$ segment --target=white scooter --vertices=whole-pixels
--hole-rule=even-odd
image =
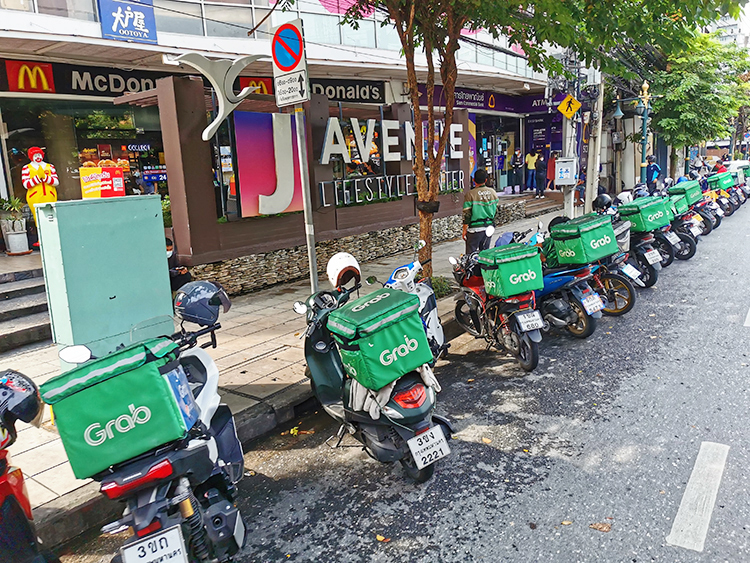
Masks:
[[[386,282],[382,286],[416,295],[420,298],[419,316],[422,320],[433,356],[434,363],[447,352],[450,344],[445,342],[444,330],[440,321],[435,294],[429,277],[416,281],[417,275],[422,271],[423,265],[416,258],[416,253],[426,245],[425,240],[420,240],[415,246],[414,262],[396,268]],[[367,277],[366,281],[369,285],[379,282],[375,276]]]

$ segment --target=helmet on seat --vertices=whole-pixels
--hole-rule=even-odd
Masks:
[[[38,426],[42,413],[42,403],[37,386],[31,379],[18,372],[11,370],[0,371],[0,449],[8,448],[16,439],[16,432],[14,424],[18,420]]]
[[[608,209],[612,204],[612,198],[607,194],[601,194],[596,197],[592,204],[593,209],[602,211]]]
[[[174,301],[175,315],[182,320],[204,326],[214,325],[218,319],[221,306],[225,313],[230,309],[231,303],[224,289],[217,283],[205,281],[193,281],[184,285],[177,291]]]
[[[330,282],[334,289],[344,286],[352,280],[355,280],[355,284],[359,284],[361,279],[361,274],[358,262],[352,255],[346,252],[339,252],[330,259],[327,265],[327,274]]]

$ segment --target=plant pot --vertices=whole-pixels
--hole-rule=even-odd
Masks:
[[[417,210],[427,213],[433,213],[433,214],[438,212],[440,207],[440,200],[425,202],[421,201],[417,201],[416,208],[417,206]]]
[[[21,219],[13,220],[12,222],[13,228],[11,229],[15,232],[26,232],[26,220],[22,218]]]
[[[10,231],[5,233],[7,253],[11,255],[20,254],[25,254],[30,252],[28,245],[28,240],[26,235],[26,231]]]

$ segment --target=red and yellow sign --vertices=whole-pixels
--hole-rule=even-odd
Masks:
[[[52,64],[35,62],[7,60],[5,62],[9,91],[16,92],[55,93],[55,88]]]
[[[106,198],[126,195],[125,191],[123,169],[118,167],[109,167],[105,168],[97,167],[85,167],[83,166],[79,168],[82,196],[84,199],[91,198]]]
[[[258,89],[253,93],[258,94],[274,95],[274,86],[272,78],[256,77],[248,77],[242,76],[239,77],[240,89],[244,89],[246,87],[257,87]]]

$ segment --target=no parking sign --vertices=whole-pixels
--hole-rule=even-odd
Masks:
[[[291,105],[308,101],[310,97],[302,24],[302,19],[297,19],[277,27],[272,40],[272,52],[276,102],[279,107]]]

